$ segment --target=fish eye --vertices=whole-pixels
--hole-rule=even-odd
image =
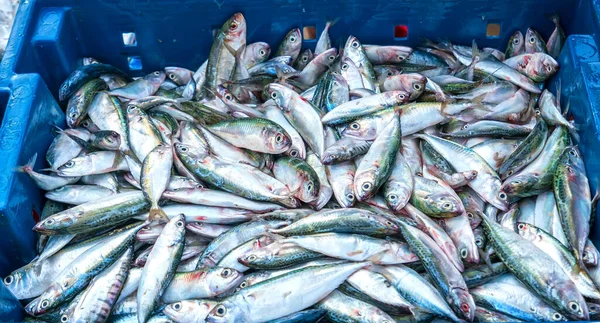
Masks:
[[[550,73],[553,71],[553,68],[550,66],[546,66],[546,70],[549,74]]]
[[[569,302],[569,308],[573,311],[579,311],[580,307],[578,303],[573,301]]]
[[[290,150],[290,156],[295,157],[299,156],[298,155],[298,151],[294,149]]]
[[[354,195],[351,193],[347,194],[346,197],[347,199],[352,201],[353,200],[355,199]]]
[[[401,100],[404,100],[406,97],[406,95],[404,94],[399,94],[398,98]]]
[[[253,254],[251,256],[250,254],[247,258],[248,261],[255,261],[257,258],[257,256]]]
[[[535,113],[537,116],[541,115],[541,111],[539,109],[535,109]]]
[[[172,307],[174,310],[179,311],[182,307],[181,303],[179,302],[175,303],[172,306]]]
[[[519,38],[514,38],[513,40],[513,44],[516,45],[518,45],[520,42]]]
[[[507,173],[508,176],[512,176],[514,172],[513,170],[509,170]]]
[[[560,313],[554,313],[553,315],[553,319],[557,321],[562,320],[563,317],[562,316]]]
[[[64,84],[61,88],[64,90],[66,90],[68,86],[66,85],[68,84]]]
[[[482,240],[479,238],[477,238],[476,237],[475,242],[477,246],[481,246],[482,244]]]
[[[308,57],[307,56],[303,56],[302,59],[303,62],[307,62],[308,61]]]
[[[498,197],[502,200],[506,200],[507,198],[507,197],[506,193],[502,192],[500,193],[499,193]]]
[[[181,228],[185,226],[184,222],[182,221],[177,221],[176,226],[179,228]]]
[[[468,254],[467,249],[465,248],[463,248],[460,250],[460,254],[462,258],[466,258]]]
[[[224,98],[228,100],[232,100],[233,98],[231,94],[227,93],[228,94],[225,94]]]
[[[294,42],[296,41],[296,37],[292,35],[291,37],[290,35],[289,41],[293,43]]]
[[[461,310],[464,312],[468,312],[470,310],[470,306],[466,303],[462,303],[461,306]],[[461,254],[462,256],[462,252],[461,250]],[[466,253],[466,250],[465,251]]]
[[[271,94],[271,98],[276,99],[278,96],[277,92],[272,92]]]
[[[156,76],[159,76],[161,73],[158,71],[156,71],[152,73]]]
[[[470,125],[466,124],[462,126],[464,127],[460,128],[463,129],[463,130],[468,128],[469,126]]]
[[[75,164],[75,162],[71,160],[72,161],[70,161],[63,165],[66,167],[69,168],[74,166]]]
[[[135,110],[136,108],[136,106],[134,105],[128,105],[127,110],[129,112],[131,112]]]
[[[265,56],[266,55],[266,51],[262,49],[259,51],[259,55],[261,56]]]
[[[47,219],[44,224],[46,225],[50,225],[54,223],[54,219],[50,218],[51,219]]]
[[[275,140],[277,143],[281,143],[283,140],[283,136],[280,134],[278,134],[275,139]]]
[[[468,212],[467,215],[468,219],[473,219],[474,216],[473,215],[471,212]]]
[[[49,306],[49,302],[48,300],[44,300],[40,303],[40,307],[43,309]]]
[[[313,183],[308,183],[307,185],[307,189],[308,191],[312,191],[313,189]]]
[[[335,56],[331,55],[333,56],[329,56],[328,58],[331,62],[332,61],[335,59]]]
[[[13,283],[14,279],[12,275],[8,275],[10,276],[5,277],[3,281],[5,285],[9,285]]]
[[[372,187],[372,184],[368,182],[367,182],[362,185],[362,189],[365,191],[369,191]]]
[[[87,128],[87,127],[91,126],[90,125],[88,120],[84,120],[86,121],[83,121],[82,125]]]
[[[341,69],[345,71],[346,70],[348,69],[349,65],[346,63],[344,63],[341,67]]]
[[[223,305],[219,305],[215,310],[216,314],[219,316],[224,316],[227,312],[227,310],[225,306]]]
[[[451,206],[451,203],[444,203],[442,206],[442,208],[447,209],[451,208],[452,204]]]
[[[390,71],[389,71],[385,74],[388,76],[392,76],[394,74]]]
[[[571,149],[570,151],[569,149],[569,154],[573,156],[577,157],[577,152],[576,154],[575,150]]]
[[[394,194],[390,194],[389,193],[388,198],[390,201],[395,201],[397,198],[398,197]]]
[[[355,122],[351,124],[350,125],[349,127],[354,130],[358,130],[360,127],[360,125],[356,122]]]
[[[232,31],[236,29],[237,29],[238,25],[237,22],[233,21],[229,26],[229,30],[233,30]]]
[[[80,114],[76,112],[72,112],[69,116],[71,116],[69,117],[73,119],[75,118]]]
[[[520,180],[516,180],[511,183],[514,185],[520,185],[522,182]]]
[[[413,88],[418,91],[421,90],[421,85],[417,83],[415,83],[414,85],[413,83]]]
[[[61,316],[60,321],[64,323],[65,322],[67,322],[69,318],[67,318],[69,317],[65,314]]]
[[[358,41],[353,41],[355,42],[352,42],[351,46],[354,48],[358,48],[359,46],[359,45]]]
[[[533,42],[534,44],[536,40],[535,37],[530,37],[529,42],[533,44]]]
[[[228,268],[226,268],[221,272],[221,276],[225,278],[231,275],[232,271]]]
[[[190,148],[184,147],[179,147],[179,150],[182,152],[187,152],[189,149]]]
[[[247,281],[243,281],[239,286],[239,288],[244,288],[248,287],[248,283]]]
[[[520,223],[519,225],[518,223],[518,228],[519,230],[523,230],[526,229],[526,225],[524,223]]]
[[[392,227],[394,226],[394,223],[390,222],[392,221],[387,220],[386,223],[387,226]]]
[[[176,79],[176,75],[173,73],[169,73],[168,77],[170,78],[168,79],[174,80]]]

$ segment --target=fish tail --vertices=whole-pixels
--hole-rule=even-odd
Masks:
[[[151,222],[158,222],[165,223],[169,221],[169,219],[166,213],[156,204],[151,207],[149,214],[148,220]]]
[[[334,19],[326,22],[325,30],[326,29],[328,29],[335,25],[341,18],[342,17],[338,17]]]
[[[15,171],[18,172],[26,172],[33,171],[33,168],[37,159],[37,153],[35,153],[25,165],[15,168]]]

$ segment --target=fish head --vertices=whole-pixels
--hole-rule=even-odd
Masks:
[[[294,28],[288,32],[281,44],[278,50],[278,54],[283,55],[289,55],[293,53],[298,53],[302,46],[302,39],[301,30],[298,28]]]
[[[524,52],[524,37],[521,31],[515,31],[511,36],[508,43],[507,48],[507,52],[509,56],[509,57],[518,55]]]
[[[363,201],[367,200],[373,196],[377,189],[375,186],[374,172],[367,172],[360,174],[356,174],[355,178],[354,183],[355,196],[358,201]]]
[[[581,154],[576,146],[569,146],[564,150],[562,155],[560,159],[560,162],[565,165],[567,172],[573,176],[578,172],[585,172],[585,168]]]
[[[264,62],[269,56],[271,52],[270,44],[263,42],[255,42],[247,45],[246,50],[246,55],[251,55],[250,57],[246,57],[246,62],[252,66],[256,64]]]
[[[400,229],[398,224],[394,223],[392,220],[385,217],[384,216],[365,211],[366,212],[362,212],[361,216],[363,216],[367,217],[372,224],[373,227],[377,227],[382,228],[384,232],[399,232]]]
[[[174,146],[175,151],[182,161],[186,162],[190,162],[197,161],[201,159],[206,156],[207,152],[203,152],[197,147],[176,142]]]
[[[17,296],[20,294],[20,291],[27,291],[29,288],[27,278],[27,273],[33,266],[33,270],[37,269],[41,270],[40,266],[35,261],[29,264],[14,271],[3,279],[3,283],[6,288],[10,291]]]
[[[266,90],[268,97],[272,99],[276,104],[283,112],[287,112],[290,110],[289,103],[292,97],[292,93],[289,92],[294,91],[281,84],[272,83],[267,86]]]
[[[557,72],[559,68],[559,65],[557,61],[549,55],[544,53],[534,53],[529,60],[525,68],[525,74],[529,76],[533,81],[538,82],[542,82],[549,78]]]
[[[476,213],[479,213],[475,210],[471,209],[466,209],[467,218],[468,218],[471,228],[475,228],[479,226],[482,220],[481,217]]]
[[[234,269],[221,267],[214,267],[209,270],[205,279],[205,282],[212,294],[217,295],[232,288],[240,283],[243,278],[243,274],[238,271]]]
[[[64,278],[60,281],[62,285],[59,285],[55,282],[49,287],[37,298],[32,301],[26,305],[25,310],[29,315],[38,316],[44,314],[55,309],[60,304],[56,301],[58,297],[74,284],[77,280],[76,278],[71,276],[72,277]]]
[[[476,306],[474,301],[472,297],[467,290],[459,288],[453,288],[450,292],[450,299],[449,303],[456,309],[455,311],[463,318],[470,322],[472,322],[474,318]]]
[[[527,223],[523,222],[517,222],[516,229],[517,227],[517,233],[526,239],[531,241],[538,240],[542,240],[543,238],[544,237],[538,234],[538,229],[535,227]]]
[[[345,43],[343,56],[349,58],[357,65],[363,61],[367,60],[365,52],[363,47],[360,41],[356,37],[351,35],[348,38],[346,43]]]
[[[43,233],[51,233],[56,232],[56,230],[67,228],[71,225],[77,221],[77,219],[84,215],[84,212],[75,208],[73,208],[68,210],[58,213],[47,218],[39,222],[34,226],[34,230]]]
[[[448,194],[440,194],[438,195],[429,197],[432,201],[436,208],[439,213],[448,214],[460,214],[463,210],[462,203],[452,196]]]
[[[221,31],[225,36],[225,41],[229,43],[234,43],[238,42],[242,40],[245,42],[247,28],[246,23],[244,16],[240,13],[236,13],[226,21],[222,26]],[[233,48],[237,50],[239,48],[235,47]]]
[[[340,66],[340,72],[343,77],[349,82],[352,80],[358,81],[362,83],[362,81],[359,68],[356,65],[350,58],[346,57],[343,57]]]
[[[404,77],[402,79],[402,88],[406,91],[410,93],[409,100],[413,100],[420,96],[424,92],[425,86],[427,82],[427,78],[421,74],[415,73],[408,74],[404,74]]]
[[[302,52],[298,58],[297,63],[299,66],[298,70],[300,70],[310,62],[313,58],[313,54],[311,49],[307,49],[303,51]]]
[[[205,318],[208,314],[215,306],[217,303],[212,301],[204,300],[184,300],[169,304],[163,309],[163,313],[173,320],[182,322],[193,318],[196,319]]]
[[[76,170],[81,169],[91,169],[92,163],[92,158],[88,155],[84,156],[73,158],[57,169],[57,173],[61,176],[72,176]]]
[[[136,233],[135,238],[137,241],[142,242],[148,242],[155,241],[158,237],[162,231],[165,225],[163,224],[158,224],[156,225],[146,226],[142,228]]]
[[[166,75],[165,71],[159,70],[161,71],[155,71],[151,73],[144,76],[144,79],[150,82],[153,86],[157,88],[164,82]]]
[[[526,191],[535,185],[539,180],[539,174],[536,172],[529,173],[519,173],[507,178],[503,183],[498,194],[498,199],[502,201],[509,201],[510,197]]]
[[[574,284],[568,284],[571,286],[561,286],[558,290],[559,297],[562,303],[561,306],[563,308],[561,312],[568,314],[567,316],[575,320],[584,321],[589,321],[589,313],[587,305],[583,297]]]
[[[525,35],[525,52],[528,53],[542,52],[545,51],[545,43],[541,37],[538,32],[531,28],[528,28]]]
[[[280,244],[275,242],[274,242],[264,247],[251,250],[247,252],[238,258],[238,262],[248,267],[254,268],[255,267],[270,261],[274,258],[276,253],[279,249]]]
[[[66,110],[66,119],[67,125],[71,128],[77,127],[82,119],[82,115],[80,109],[83,100],[83,96],[73,96],[68,102]]]
[[[320,65],[329,66],[331,66],[337,57],[337,49],[335,48],[331,48],[321,53],[311,61]]]
[[[120,147],[121,143],[121,138],[120,134],[114,131],[108,130],[103,131],[99,131],[94,134],[96,138],[98,146],[103,148],[107,150],[116,150]]]
[[[405,90],[394,90],[396,91],[392,91],[384,92],[383,94],[385,103],[387,106],[391,106],[403,104],[408,102],[411,96],[410,92],[409,92]]]
[[[374,140],[377,135],[377,123],[375,119],[366,117],[357,119],[347,125],[342,132],[342,135],[356,138],[366,140]]]
[[[394,211],[400,211],[406,204],[410,197],[412,193],[405,184],[397,185],[393,184],[384,197],[388,206]]]
[[[292,144],[292,140],[289,134],[282,128],[278,125],[271,126],[264,127],[263,139],[265,144],[271,151],[279,153],[284,152],[291,148]]]
[[[243,309],[239,304],[235,304],[230,300],[225,300],[225,301],[218,303],[209,313],[206,319],[206,322],[211,323],[238,322],[251,322],[246,316]]]

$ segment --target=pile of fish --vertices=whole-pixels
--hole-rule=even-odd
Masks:
[[[352,35],[340,49],[333,47],[327,33],[334,23],[328,23],[314,49],[303,49],[300,29],[290,31],[275,52],[265,43],[246,43],[246,21],[238,12],[217,32],[207,61],[196,71],[171,66],[135,80],[113,66],[88,58],[61,85],[58,98],[66,104],[66,129],[58,129],[46,155],[47,175],[34,170],[36,156],[21,168],[47,194],[42,219],[33,229],[39,233],[39,257],[3,279],[5,285],[25,306],[29,321],[68,322],[331,322],[528,321],[586,320],[600,316],[600,255],[589,239],[594,204],[581,155],[576,145],[577,127],[563,116],[559,96],[544,89],[544,82],[559,70],[556,59],[566,38],[558,23],[547,42],[533,29],[513,34],[506,51],[429,41],[418,47],[364,45]]]

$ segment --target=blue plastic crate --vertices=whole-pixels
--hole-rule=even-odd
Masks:
[[[25,163],[34,153],[43,157],[52,139],[50,131],[52,124],[64,126],[64,115],[55,99],[59,85],[77,65],[77,59],[89,55],[137,76],[168,66],[180,66],[195,70],[206,58],[211,44],[212,32],[235,12],[242,12],[248,22],[248,42],[267,41],[275,48],[288,30],[294,27],[316,27],[317,38],[327,20],[340,19],[331,31],[332,40],[339,44],[351,33],[365,43],[417,46],[423,37],[434,39],[448,39],[460,44],[470,44],[473,38],[480,45],[504,49],[509,36],[518,29],[524,32],[530,25],[547,38],[555,27],[547,16],[559,12],[564,30],[570,37],[560,56],[561,69],[551,82],[551,88],[561,79],[563,105],[570,99],[571,113],[581,130],[581,147],[594,191],[600,174],[600,120],[598,114],[600,103],[599,23],[600,3],[596,0],[569,1],[565,0],[407,0],[383,1],[329,0],[325,1],[291,0],[258,1],[226,0],[22,0],[4,58],[0,66],[0,214],[0,271],[1,277],[34,258],[35,233],[31,230],[44,202],[43,194],[25,174],[14,173],[14,168]],[[0,283],[0,320],[20,320],[23,314],[18,303]],[[500,24],[500,35],[487,37],[486,32],[488,24]],[[123,36],[134,32],[136,41],[134,46],[124,44]],[[600,236],[597,225],[591,238],[598,244]],[[35,168],[46,167],[44,158],[39,158]],[[305,47],[314,47],[316,40],[305,40]],[[406,31],[407,35],[394,35],[397,28]]]

